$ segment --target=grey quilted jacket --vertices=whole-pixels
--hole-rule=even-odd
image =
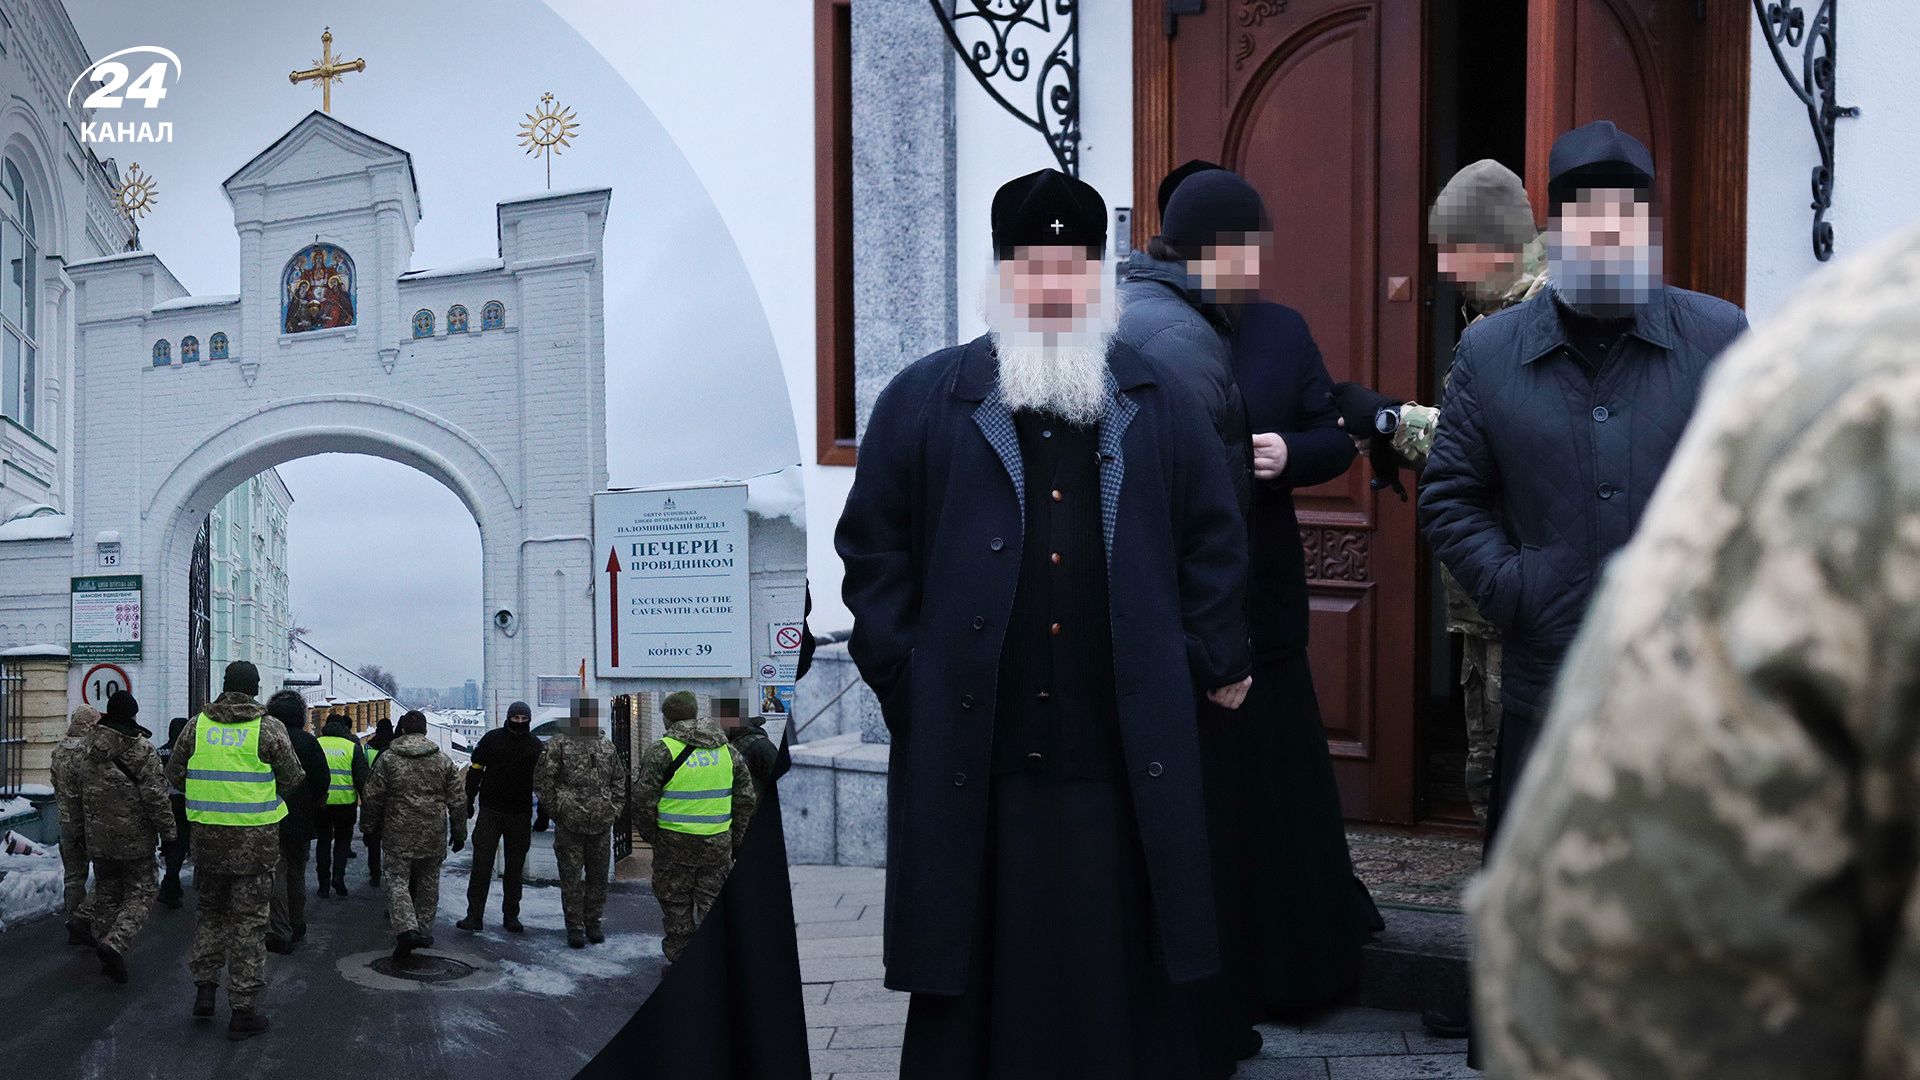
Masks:
[[[1221,439],[1243,519],[1250,513],[1252,473],[1251,435],[1242,396],[1233,372],[1231,347],[1224,313],[1194,294],[1183,264],[1153,259],[1142,250],[1131,255],[1120,290],[1121,306],[1117,338],[1156,362],[1160,370],[1178,376],[1206,407],[1212,426]]]

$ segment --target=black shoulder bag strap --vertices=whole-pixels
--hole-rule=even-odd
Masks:
[[[671,780],[678,770],[695,748],[691,743],[683,745],[682,749],[672,761],[662,778],[661,785],[663,789]]]

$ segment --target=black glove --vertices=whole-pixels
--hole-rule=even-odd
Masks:
[[[1383,409],[1397,410],[1403,402],[1356,383],[1344,382],[1335,384],[1331,393],[1335,407],[1344,421],[1346,432],[1355,437],[1367,437],[1379,434],[1374,422],[1377,415]]]
[[[1393,489],[1404,502],[1408,496],[1398,474],[1403,463],[1391,443],[1377,425],[1377,419],[1382,412],[1390,413],[1397,425],[1399,408],[1404,402],[1355,383],[1343,382],[1335,385],[1329,394],[1349,436],[1368,439],[1368,457],[1373,473],[1369,483],[1372,490]]]
[[[463,837],[457,837],[450,840],[450,850],[453,852],[459,852],[463,849],[465,842]]]
[[[534,831],[539,832],[547,831],[549,824],[549,818],[543,811],[538,813],[534,822],[533,827]]]
[[[468,819],[472,819],[476,813],[476,800],[471,797],[467,800],[466,809],[466,815]]]

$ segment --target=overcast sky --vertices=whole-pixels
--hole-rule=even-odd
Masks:
[[[334,55],[368,62],[334,86],[333,116],[411,153],[423,205],[412,266],[422,268],[496,256],[495,207],[499,201],[543,188],[543,168],[518,145],[518,126],[548,90],[580,117],[578,141],[554,161],[553,187],[612,186],[606,242],[610,486],[754,475],[799,461],[791,411],[770,332],[736,249],[698,179],[631,87],[562,19],[537,0],[337,0],[320,8],[285,3],[66,0],[75,26],[95,58],[133,45],[161,45],[180,55],[184,74],[153,118],[173,121],[176,142],[98,148],[153,175],[160,189],[156,212],[142,223],[142,239],[195,295],[238,291],[238,242],[221,182],[321,103],[316,85],[290,86],[286,74],[317,59],[323,22],[334,30]],[[280,470],[295,499],[289,534],[292,607],[318,646],[344,661],[388,666],[404,685],[449,686],[481,675],[482,619],[478,527],[450,492],[404,466],[360,456],[328,455],[290,463]],[[710,416],[757,414],[766,419],[717,440]],[[643,395],[648,423],[617,423]],[[662,249],[700,253],[698,261],[674,263]]]

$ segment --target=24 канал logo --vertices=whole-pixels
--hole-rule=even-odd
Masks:
[[[171,85],[177,85],[182,69],[180,58],[170,50],[156,45],[142,45],[119,50],[96,61],[78,75],[69,88],[68,105],[73,107],[75,95],[84,81],[97,85],[79,104],[80,108],[97,110],[120,109],[135,101],[146,109],[156,108],[165,97]],[[88,143],[172,142],[172,122],[98,120],[82,122],[81,141]],[[156,57],[136,75],[128,59],[142,55]]]

